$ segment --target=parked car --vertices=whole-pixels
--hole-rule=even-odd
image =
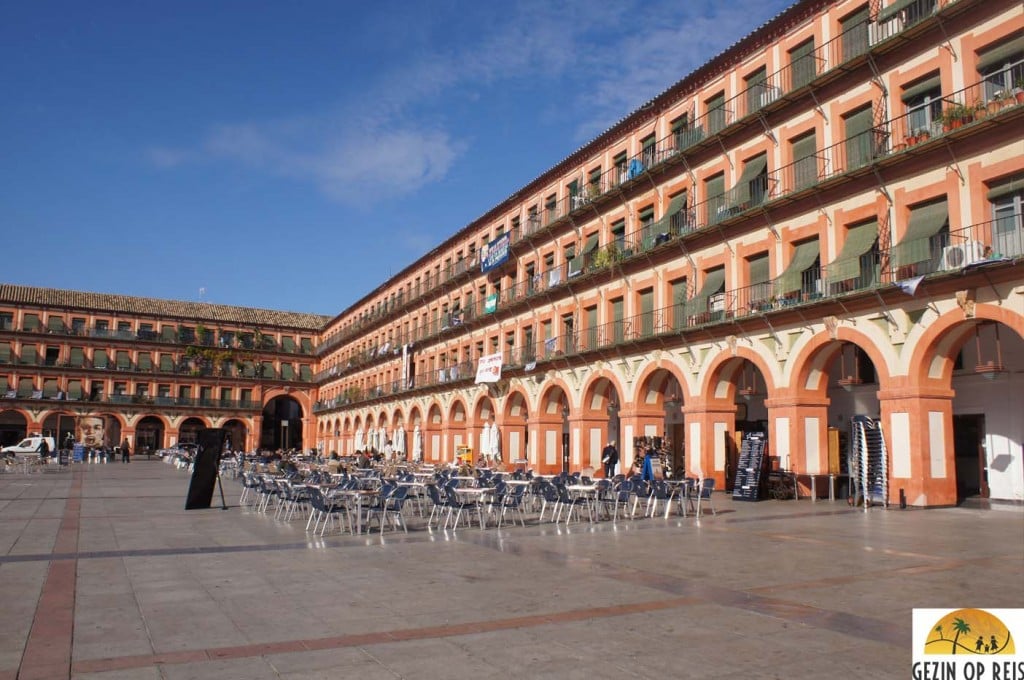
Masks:
[[[17,444],[1,448],[2,454],[9,457],[39,455],[39,450],[42,443],[45,440],[48,446],[49,456],[55,456],[57,452],[54,438],[49,436],[32,435],[27,437]]]

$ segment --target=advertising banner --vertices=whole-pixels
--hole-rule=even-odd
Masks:
[[[508,260],[509,255],[510,237],[510,233],[505,233],[486,244],[481,250],[480,256],[481,266],[481,272],[485,273],[502,265]]]
[[[501,353],[494,353],[496,354],[486,355],[481,357],[478,364],[475,382],[476,384],[487,383],[495,383],[499,381],[501,377],[502,359]]]

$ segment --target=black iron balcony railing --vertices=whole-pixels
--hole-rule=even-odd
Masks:
[[[503,352],[503,370],[533,370],[537,364],[561,358],[570,358],[594,351],[616,348],[660,337],[664,338],[707,326],[738,321],[751,317],[790,311],[803,305],[816,304],[889,286],[913,277],[936,275],[1024,258],[1024,214],[1014,213],[989,221],[884,248],[876,247],[856,258],[854,263],[842,261],[812,266],[799,274],[799,287],[781,286],[782,277],[760,283],[717,291],[710,295],[676,301],[670,306],[582,330],[575,330],[520,346],[506,348]],[[475,376],[476,359],[420,375],[413,382],[397,381],[347,393],[345,397],[321,402],[313,410],[319,412],[340,409],[367,401],[471,379]]]
[[[181,407],[244,410],[256,410],[262,408],[260,403],[249,400],[138,395],[120,394],[99,395],[75,394],[59,391],[26,390],[13,389],[0,393],[0,399],[5,401],[62,402],[114,405],[135,405],[161,407]]]

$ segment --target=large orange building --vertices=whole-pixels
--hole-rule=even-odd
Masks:
[[[628,466],[635,436],[661,436],[670,442],[675,468],[729,485],[736,466],[735,433],[762,428],[777,466],[808,478],[835,471],[855,414],[879,419],[887,446],[889,495],[919,506],[949,505],[973,494],[1024,503],[1023,422],[1018,412],[1024,366],[1024,7],[1009,0],[806,0],[793,6],[684,78],[491,209],[334,318],[281,322],[273,331],[312,335],[317,367],[311,383],[290,385],[302,412],[304,445],[347,454],[400,432],[410,453],[432,461],[452,461],[459,446],[479,450],[485,425],[496,424],[504,459],[524,459],[539,470],[597,468],[604,443],[617,441]],[[476,383],[480,359],[501,371],[497,381]],[[288,385],[261,386],[259,409]]]

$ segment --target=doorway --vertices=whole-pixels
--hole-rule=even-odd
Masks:
[[[985,416],[981,414],[953,415],[953,431],[957,494],[957,504],[971,497],[989,498],[988,474],[985,446]]]

